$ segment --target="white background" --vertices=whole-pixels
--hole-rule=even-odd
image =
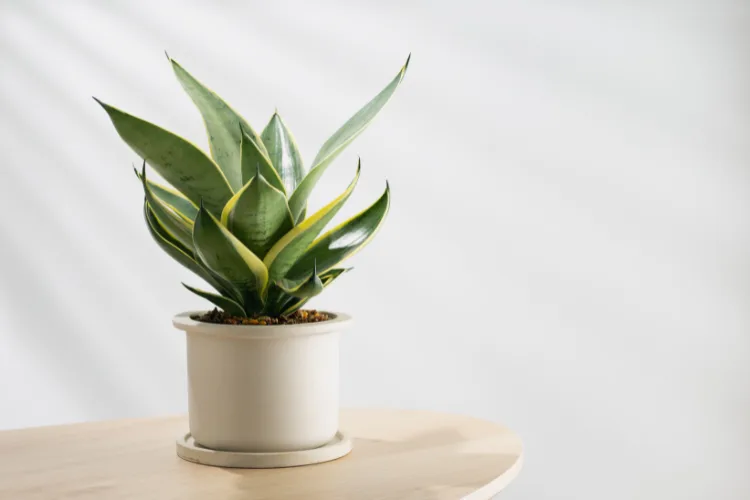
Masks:
[[[357,268],[315,301],[314,306],[350,312],[359,322],[343,342],[343,400],[346,405],[411,407],[465,413],[503,422],[523,435],[527,465],[502,499],[741,499],[750,497],[750,224],[748,29],[750,9],[744,1],[570,2],[273,2],[49,2],[0,0],[0,273],[0,428],[186,412],[184,338],[169,325],[172,313],[206,305],[181,287],[180,281],[201,284],[153,245],[141,218],[142,191],[130,167],[138,158],[123,144],[91,94],[206,145],[200,117],[172,75],[163,49],[223,96],[261,130],[276,106],[294,133],[308,162],[326,138],[394,76],[410,51],[414,58],[405,82],[377,120],[331,167],[310,202],[317,208],[347,185],[361,154],[364,177],[340,217],[351,215],[376,199],[389,179],[394,197],[388,222],[372,245],[349,262]]]

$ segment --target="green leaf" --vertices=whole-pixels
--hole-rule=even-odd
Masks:
[[[193,239],[196,255],[206,267],[243,292],[243,304],[246,297],[262,297],[268,281],[268,272],[263,262],[223,226],[201,205],[198,215],[194,224]]]
[[[209,145],[212,156],[221,169],[235,192],[243,186],[241,174],[240,149],[241,136],[240,125],[260,146],[260,150],[267,155],[260,137],[245,120],[214,92],[209,89],[196,79],[174,60],[170,58],[173,70],[179,82],[201,113],[206,129],[209,140]]]
[[[194,288],[184,283],[183,286],[192,292],[208,300],[223,310],[227,313],[235,316],[246,317],[247,314],[241,305],[229,298],[209,292]]]
[[[248,134],[243,131],[241,139],[241,157],[242,161],[241,166],[243,185],[247,183],[255,176],[258,169],[271,185],[286,195],[284,184],[268,158],[259,148],[257,143]]]
[[[382,224],[388,212],[390,204],[390,190],[387,184],[385,191],[378,200],[365,210],[345,221],[316,239],[310,247],[286,274],[285,278],[295,283],[308,277],[315,262],[319,270],[325,271],[337,265],[343,260],[360,250],[370,242]]]
[[[153,194],[147,182],[146,173],[146,165],[144,160],[141,176],[146,200],[154,215],[164,229],[170,236],[178,241],[186,248],[192,249],[192,232],[193,222],[163,202]]]
[[[208,271],[195,261],[191,251],[169,236],[156,218],[148,205],[148,202],[144,201],[144,217],[146,221],[149,232],[160,248],[177,262],[203,279],[218,291],[225,293],[230,293],[230,290],[225,286]]]
[[[295,283],[285,279],[279,280],[275,283],[287,294],[299,298],[310,298],[319,294],[323,291],[324,285],[318,273],[316,264],[314,262],[313,265],[312,272],[308,278],[298,283]]]
[[[222,212],[221,223],[257,256],[262,259],[277,240],[293,228],[293,221],[284,194],[269,184],[258,169],[256,174],[227,204]]]
[[[260,135],[268,152],[272,165],[278,173],[286,189],[286,193],[292,193],[304,176],[304,166],[296,142],[278,113],[274,112],[273,116]]]
[[[405,64],[393,80],[376,96],[354,115],[324,143],[314,160],[311,169],[290,197],[289,204],[296,223],[300,221],[300,217],[306,206],[308,198],[314,187],[331,162],[342,152],[344,148],[363,132],[391,97],[403,79],[409,64],[410,55]]]
[[[353,268],[333,268],[321,274],[320,278],[323,284],[324,289],[329,285],[337,278],[341,275],[351,270]],[[299,299],[295,297],[285,302],[282,308],[282,315],[288,315],[303,307],[309,300],[309,298]]]
[[[356,175],[346,190],[334,200],[285,234],[269,251],[264,260],[265,264],[269,271],[270,279],[274,281],[284,278],[289,270],[306,250],[320,232],[335,215],[351,194],[359,178],[361,168],[358,164]]]
[[[192,143],[168,131],[97,100],[108,114],[121,138],[142,158],[146,160],[161,176],[193,202],[197,204],[202,200],[211,213],[220,214],[223,207],[233,194],[225,176],[214,162]]]
[[[195,218],[198,211],[198,207],[185,197],[175,190],[161,185],[150,180],[145,180],[153,195],[174,210],[192,222]],[[134,168],[136,174],[141,182],[144,182],[141,173]]]

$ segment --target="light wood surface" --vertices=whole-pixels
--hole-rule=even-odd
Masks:
[[[520,471],[522,449],[519,437],[500,425],[464,416],[405,410],[355,410],[342,411],[342,430],[353,438],[354,448],[350,454],[333,462],[296,468],[259,470],[227,469],[197,465],[180,459],[175,452],[175,438],[188,429],[185,417],[103,422],[0,432],[0,498],[17,500],[56,499],[265,500],[274,499],[297,500],[422,500],[489,499],[507,485]]]

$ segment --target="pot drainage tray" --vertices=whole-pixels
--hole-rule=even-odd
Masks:
[[[318,448],[296,451],[257,453],[213,450],[197,444],[189,432],[177,440],[177,455],[184,460],[204,465],[235,468],[274,468],[291,467],[321,463],[337,459],[344,456],[350,452],[352,448],[351,440],[339,431],[330,442]]]

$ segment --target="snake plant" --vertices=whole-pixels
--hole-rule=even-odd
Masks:
[[[167,55],[178,81],[202,115],[208,137],[210,155],[172,132],[97,100],[107,113],[120,137],[143,159],[142,171],[136,171],[144,190],[143,214],[151,236],[168,255],[207,282],[215,293],[183,284],[188,289],[232,315],[247,317],[263,315],[279,316],[293,313],[349,269],[340,266],[341,261],[355,253],[370,241],[381,225],[389,209],[390,194],[387,182],[384,192],[370,207],[320,235],[350,196],[358,181],[360,166],[348,187],[336,198],[310,216],[306,214],[308,197],[328,166],[369,124],[392,96],[404,77],[409,59],[385,88],[356,113],[323,144],[308,169],[304,167],[296,142],[277,111],[260,134],[228,104]],[[146,165],[158,173],[170,186],[160,184],[147,177]]]

